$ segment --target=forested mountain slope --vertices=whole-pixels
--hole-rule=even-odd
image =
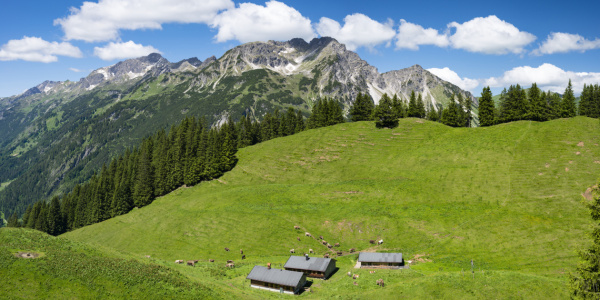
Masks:
[[[70,190],[78,183],[86,181],[114,156],[124,153],[126,148],[138,145],[144,137],[179,122],[188,116],[205,117],[207,124],[220,125],[229,117],[236,121],[245,116],[261,121],[266,113],[278,109],[297,108],[307,115],[316,99],[331,96],[343,105],[345,113],[359,91],[366,92],[377,102],[383,93],[396,94],[405,101],[412,91],[422,94],[427,109],[438,109],[447,102],[454,92],[473,99],[470,94],[424,70],[418,65],[405,69],[381,74],[355,53],[346,50],[345,46],[330,38],[320,38],[307,43],[299,38],[286,42],[248,43],[232,49],[218,59],[212,57],[203,61],[193,58],[172,64],[158,54],[129,60],[96,70],[78,82],[44,82],[20,95],[0,99],[0,185],[0,211],[10,216],[14,210],[21,215],[29,204]]]

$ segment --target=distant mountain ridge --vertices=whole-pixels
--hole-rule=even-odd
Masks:
[[[448,104],[453,93],[473,98],[475,110],[478,102],[471,94],[441,79],[417,65],[405,69],[382,73],[334,39],[325,37],[307,42],[299,38],[280,43],[275,41],[247,43],[231,49],[218,59],[214,56],[203,60],[192,58],[173,63],[156,53],[97,69],[78,81],[46,81],[19,95],[0,99],[0,183],[6,186],[0,193],[0,211],[11,212],[15,209],[21,213],[28,204],[68,190],[76,184],[87,180],[112,157],[139,143],[143,137],[177,123],[187,116],[205,117],[207,124],[218,125],[230,118],[236,120],[245,115],[260,121],[266,113],[290,107],[301,110],[307,117],[316,99],[330,96],[342,104],[346,115],[358,92],[368,93],[376,103],[383,93],[396,94],[406,101],[412,91],[422,93],[427,109],[437,109]]]

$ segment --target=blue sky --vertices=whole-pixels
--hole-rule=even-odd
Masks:
[[[228,49],[245,42],[260,40],[288,40],[294,37],[310,38],[322,36],[333,36],[382,72],[399,69],[418,64],[439,76],[479,95],[483,86],[490,85],[496,93],[506,86],[518,83],[526,87],[536,81],[542,88],[562,92],[570,78],[578,94],[584,83],[600,83],[600,22],[597,16],[600,6],[599,1],[572,1],[556,3],[545,1],[464,1],[459,3],[447,1],[315,1],[311,0],[275,1],[189,0],[96,0],[87,2],[66,0],[37,1],[6,1],[0,13],[0,97],[15,95],[46,80],[77,80],[93,70],[128,58],[141,56],[157,50],[172,63],[192,56],[203,60],[213,55],[219,57]]]

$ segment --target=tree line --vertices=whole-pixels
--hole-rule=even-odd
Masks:
[[[490,126],[496,124],[520,120],[547,121],[552,119],[573,117],[577,115],[586,116],[594,118],[600,117],[600,89],[598,85],[584,85],[580,98],[579,106],[577,106],[571,82],[570,80],[562,96],[556,93],[541,91],[534,82],[527,92],[519,84],[510,86],[508,90],[504,89],[501,94],[498,106],[493,101],[491,92],[489,87],[485,87],[482,92],[479,102],[479,116],[480,126]]]
[[[373,100],[366,94],[359,93],[349,112],[352,121],[369,121],[374,120],[377,128],[393,128],[398,126],[398,119],[408,117],[421,118],[439,122],[449,126],[458,127],[469,127],[472,119],[471,114],[472,100],[469,98],[465,99],[461,94],[453,94],[450,103],[447,108],[439,107],[435,107],[430,104],[426,110],[422,95],[423,94],[412,91],[407,103],[396,95],[391,98],[386,93],[382,95],[377,105],[374,105]]]

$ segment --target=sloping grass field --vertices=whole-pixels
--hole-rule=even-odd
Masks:
[[[316,239],[303,235],[309,231],[314,238],[322,235],[330,244],[339,243],[344,255],[337,257],[338,271],[328,281],[312,280],[311,291],[299,296],[310,298],[440,298],[457,299],[480,298],[568,298],[568,274],[573,271],[578,261],[577,251],[587,245],[591,222],[582,193],[597,182],[600,172],[600,125],[597,119],[579,117],[541,123],[524,121],[483,128],[455,128],[417,119],[402,119],[398,128],[377,130],[372,122],[346,123],[273,140],[240,150],[238,166],[219,179],[190,188],[182,188],[126,215],[68,233],[53,241],[67,243],[84,243],[112,249],[119,255],[128,255],[144,264],[157,264],[203,288],[191,291],[218,298],[278,298],[280,294],[252,289],[245,278],[255,264],[282,267],[292,248],[300,255],[312,248],[316,255],[335,254]],[[362,251],[402,252],[406,261],[414,261],[409,270],[354,270],[358,253],[347,253],[350,248]],[[174,264],[175,259],[200,260],[196,267]],[[348,271],[361,275],[356,281],[345,275]],[[379,278],[385,279],[386,285],[383,289],[374,283]],[[227,259],[236,262],[236,268],[225,268]],[[369,240],[384,240],[383,245],[372,245]],[[241,261],[240,248],[248,258]],[[10,231],[1,230],[0,238]]]

